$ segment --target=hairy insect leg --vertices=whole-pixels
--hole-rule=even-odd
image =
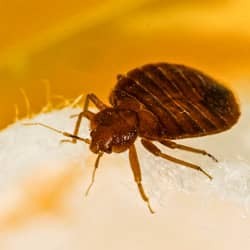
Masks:
[[[102,110],[108,108],[108,106],[101,101],[95,94],[91,93],[87,95],[86,98],[84,105],[83,111],[87,111],[89,106],[89,101],[92,101],[99,110]]]
[[[133,173],[135,182],[136,182],[142,199],[146,202],[149,209],[151,213],[154,213],[150,205],[149,199],[145,193],[141,182],[142,180],[140,167],[137,155],[135,146],[133,144],[129,149],[129,157],[130,163]]]
[[[99,153],[95,162],[94,169],[92,175],[92,179],[90,184],[85,193],[86,197],[87,196],[90,190],[94,183],[95,179],[95,174],[97,169],[99,165],[100,159],[103,155],[103,152],[102,152],[100,153]]]
[[[79,131],[82,119],[84,117],[90,120],[92,119],[95,114],[92,112],[88,110],[89,106],[89,102],[92,101],[99,110],[102,110],[108,107],[94,94],[92,93],[87,95],[83,106],[83,111],[79,114],[76,116],[78,117],[76,122],[73,134],[76,136],[77,136]],[[64,140],[61,142],[67,142],[76,143],[77,141],[77,140],[73,138],[72,140]]]
[[[162,144],[170,148],[174,149],[178,149],[187,151],[199,154],[205,155],[209,157],[216,162],[218,162],[218,160],[212,155],[204,150],[199,149],[183,145],[179,144],[178,144],[170,140],[160,140],[162,141],[158,141]]]
[[[168,155],[164,153],[162,153],[160,149],[155,146],[152,142],[144,139],[142,139],[141,142],[144,147],[150,152],[156,156],[157,156],[161,157],[165,159],[181,165],[194,169],[201,172],[207,176],[210,180],[212,180],[212,176],[211,176],[200,167],[196,165],[179,159]]]

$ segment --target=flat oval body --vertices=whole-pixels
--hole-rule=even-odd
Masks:
[[[110,97],[110,102],[114,107],[121,108],[130,109],[139,113],[144,112],[150,113],[152,122],[148,122],[146,131],[144,130],[139,136],[151,138],[164,138],[174,139],[203,136],[220,132],[228,129],[235,124],[240,115],[239,107],[233,94],[230,90],[216,81],[212,78],[195,69],[183,65],[162,63],[148,64],[130,71],[126,75],[118,76],[118,81]]]

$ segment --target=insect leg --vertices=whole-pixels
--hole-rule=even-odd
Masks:
[[[185,150],[191,152],[200,154],[205,155],[209,157],[215,161],[216,162],[218,162],[218,160],[212,155],[204,150],[199,149],[183,145],[179,144],[176,143],[170,140],[160,140],[162,141],[158,141],[162,144],[170,148],[175,149]]]
[[[141,181],[142,181],[141,174],[140,166],[139,163],[137,155],[135,145],[134,147],[134,143],[129,149],[129,157],[130,163],[133,173],[135,182],[136,182],[142,199],[146,202],[149,209],[151,213],[154,213],[150,205],[149,200],[147,196],[144,191]]]
[[[156,156],[158,156],[170,161],[174,162],[181,165],[194,169],[199,171],[206,175],[211,181],[212,179],[212,177],[200,167],[196,165],[179,159],[168,155],[164,153],[162,153],[160,149],[155,146],[152,142],[144,139],[142,139],[141,142],[144,147],[150,152]]]
[[[73,135],[76,136],[77,136],[79,131],[81,122],[83,117],[86,117],[87,119],[91,119],[94,115],[95,114],[89,111],[84,112],[84,111],[82,112],[81,113],[76,116],[78,116],[77,121],[76,121],[74,130]],[[78,141],[74,138],[71,139],[73,140],[61,140],[61,142],[68,142],[75,143]]]
[[[90,120],[93,118],[94,115],[95,114],[88,110],[89,105],[89,101],[91,101],[95,104],[97,108],[101,110],[107,108],[107,107],[96,95],[91,93],[86,96],[86,99],[84,103],[83,110],[80,114],[76,115],[78,116],[77,121],[76,121],[74,130],[73,134],[76,136],[77,136],[79,131],[81,122],[83,117],[85,117]],[[76,143],[77,141],[77,140],[73,138],[72,140],[64,140],[61,142],[67,142]]]
[[[92,101],[99,110],[102,110],[108,108],[108,106],[101,101],[95,94],[91,93],[89,94],[87,94],[86,99],[84,105],[83,112],[86,111],[88,111],[89,103],[89,101]]]

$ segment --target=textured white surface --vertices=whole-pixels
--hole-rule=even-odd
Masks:
[[[161,147],[165,152],[201,166],[215,178],[211,182],[200,173],[157,158],[144,150],[138,140],[136,144],[143,174],[143,182],[156,214],[151,215],[139,195],[130,170],[127,153],[106,155],[102,158],[96,176],[96,180],[88,197],[84,197],[84,193],[90,181],[92,170],[96,156],[89,151],[88,146],[80,142],[74,145],[69,143],[62,144],[58,142],[64,137],[42,127],[30,127],[24,126],[19,122],[0,132],[0,226],[2,222],[0,237],[0,249],[83,249],[84,247],[94,249],[167,249],[246,249],[250,248],[250,215],[248,211],[250,207],[250,108],[246,104],[242,109],[243,114],[238,124],[228,131],[220,134],[200,138],[177,141],[184,144],[204,149],[216,156],[221,162],[215,163],[210,159],[203,156],[181,151],[172,150]],[[52,181],[69,169],[80,168],[80,176],[72,187],[62,198],[62,211],[50,209],[36,214],[29,217],[30,205],[26,205],[24,220],[16,226],[8,226],[5,219],[10,217],[11,211],[15,210],[14,222],[22,216],[23,199],[27,203],[27,195],[26,182],[31,183],[32,189],[40,188],[40,183],[47,179]],[[78,109],[66,108],[62,110],[36,116],[31,121],[46,123],[56,128],[72,132],[74,125],[75,119],[69,119],[70,115],[78,113]],[[80,133],[82,137],[88,137],[88,121],[83,121]],[[32,195],[32,201],[33,207],[36,202]]]

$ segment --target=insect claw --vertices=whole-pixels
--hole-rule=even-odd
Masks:
[[[207,152],[207,156],[211,158],[214,162],[219,162],[217,158],[212,155],[208,153]]]
[[[153,209],[152,209],[150,204],[148,200],[147,203],[147,205],[150,212],[153,214],[155,213]]]
[[[199,170],[204,174],[210,179],[210,181],[214,178],[201,168]]]

